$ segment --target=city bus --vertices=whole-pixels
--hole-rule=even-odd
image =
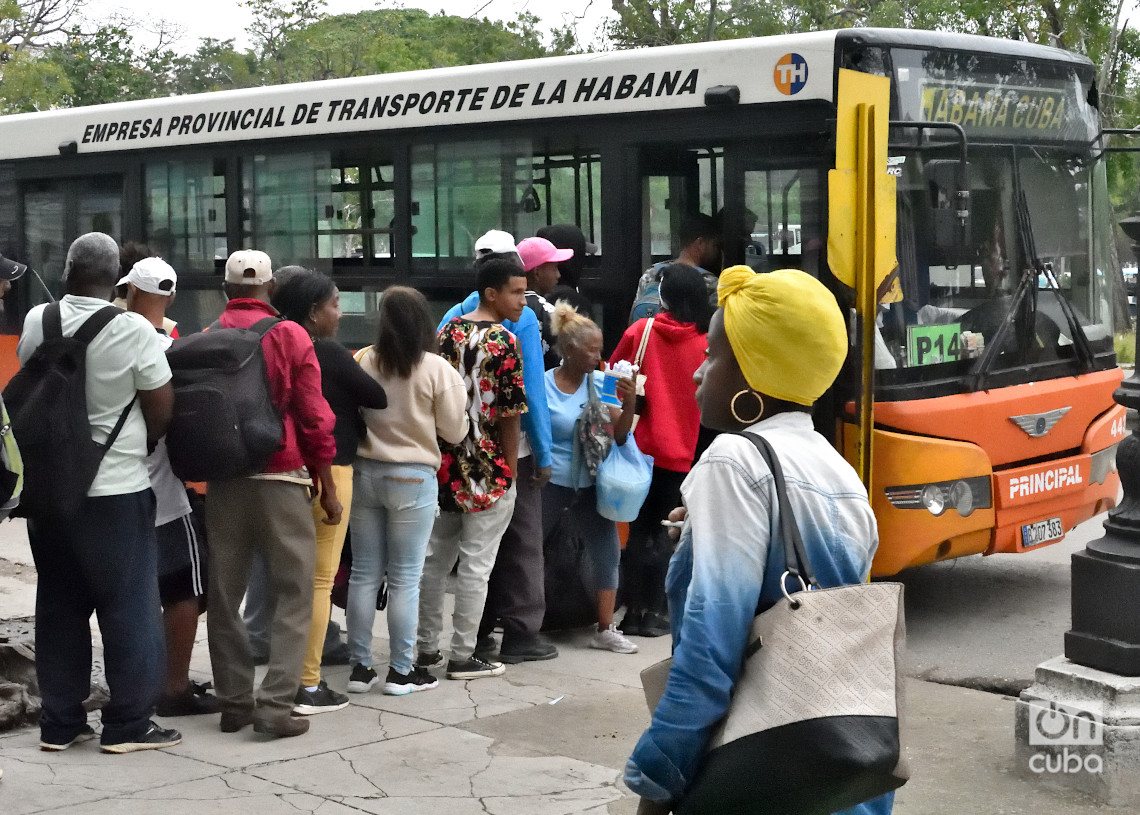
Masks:
[[[1122,376],[1113,354],[1114,302],[1120,296],[1092,63],[1079,55],[1016,41],[908,30],[851,29],[369,76],[0,117],[0,251],[32,267],[7,297],[4,363],[10,368],[22,313],[59,292],[70,240],[91,229],[147,245],[174,265],[181,277],[173,314],[184,334],[210,323],[223,308],[222,269],[227,254],[243,246],[265,250],[278,265],[301,264],[329,272],[342,290],[342,340],[351,346],[369,343],[381,292],[394,282],[420,288],[440,312],[470,291],[473,242],[489,228],[505,229],[520,239],[549,224],[577,224],[591,245],[578,280],[611,347],[627,323],[638,277],[652,263],[676,256],[679,224],[694,212],[713,215],[722,228],[723,264],[750,263],[758,272],[797,267],[823,280],[850,319],[852,350],[842,377],[815,407],[815,425],[860,468],[881,526],[876,575],[963,555],[1024,552],[1056,541],[1077,524],[1116,505],[1115,446],[1125,434],[1125,412],[1111,397]],[[842,99],[849,76],[881,88],[875,104]],[[854,237],[868,252],[841,249]]]

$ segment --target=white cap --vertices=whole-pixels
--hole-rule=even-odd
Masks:
[[[118,281],[117,286],[132,284],[139,290],[153,294],[171,296],[176,292],[177,275],[174,269],[160,257],[146,257],[135,263],[128,273]]]
[[[257,285],[269,282],[273,277],[272,265],[269,257],[266,253],[256,250],[240,250],[231,254],[227,261],[225,269],[225,283],[252,285]]]
[[[476,257],[488,254],[517,253],[514,237],[509,233],[499,230],[490,230],[477,240],[474,247]]]

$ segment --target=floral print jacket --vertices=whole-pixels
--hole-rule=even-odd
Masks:
[[[457,369],[467,389],[468,436],[456,446],[440,440],[442,463],[438,472],[440,509],[452,512],[478,512],[489,508],[508,491],[514,476],[503,454],[496,420],[522,414],[527,411],[523,377],[523,364],[514,336],[499,323],[477,322],[457,317],[443,325],[439,333],[440,355]]]

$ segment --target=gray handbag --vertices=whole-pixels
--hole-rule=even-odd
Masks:
[[[728,813],[823,814],[839,811],[900,787],[909,777],[900,724],[903,708],[902,651],[905,637],[901,583],[867,583],[820,590],[813,576],[787,495],[781,465],[768,442],[756,434],[744,433],[769,464],[779,501],[786,570],[782,577],[783,598],[755,617],[729,709],[711,737],[701,770],[674,811],[682,815],[724,815]],[[643,686],[652,711],[664,691],[669,660],[642,671]]]

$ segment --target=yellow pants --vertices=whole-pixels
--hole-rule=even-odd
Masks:
[[[313,687],[319,684],[322,653],[331,609],[331,590],[340,563],[341,555],[348,528],[348,522],[352,496],[353,482],[351,465],[333,465],[331,469],[338,498],[343,507],[341,522],[334,526],[324,523],[325,514],[317,497],[313,499],[312,508],[316,531],[316,561],[314,575],[313,609],[301,681],[302,687]]]

